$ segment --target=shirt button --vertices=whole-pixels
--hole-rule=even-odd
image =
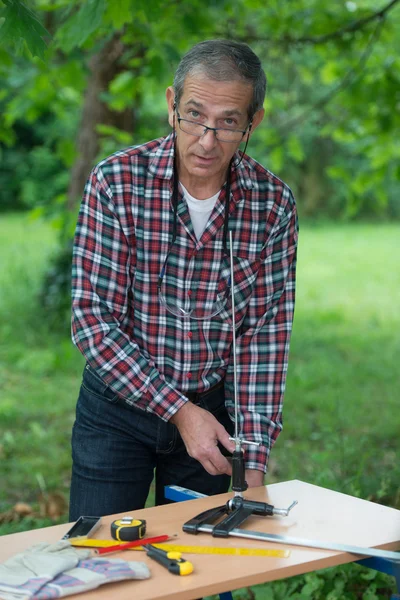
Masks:
[[[189,332],[188,333],[188,337],[191,338],[192,338],[193,334],[191,331]]]
[[[188,372],[186,376],[187,376],[188,379],[191,379],[192,377],[192,373],[190,372]]]

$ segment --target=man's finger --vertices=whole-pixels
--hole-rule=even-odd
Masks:
[[[218,433],[218,446],[219,450],[223,456],[227,457],[231,457],[231,456],[235,449],[235,442],[229,439],[229,434],[223,427]]]
[[[219,475],[221,474],[215,467],[211,461],[208,460],[201,463],[203,467],[207,472],[208,473],[212,475]]]
[[[217,446],[215,447],[209,456],[209,460],[218,473],[215,474],[225,474],[232,475],[232,470],[231,465],[227,459],[221,453]]]

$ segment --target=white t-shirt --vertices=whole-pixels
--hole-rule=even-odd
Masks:
[[[190,195],[184,186],[180,183],[188,208],[195,234],[198,240],[200,239],[215,205],[220,193],[220,191],[208,199],[202,200],[197,199]]]

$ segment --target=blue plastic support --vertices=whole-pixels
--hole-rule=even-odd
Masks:
[[[206,495],[189,489],[174,485],[164,486],[164,496],[168,499],[177,502],[206,497]]]
[[[233,600],[232,593],[230,592],[219,593],[220,600]]]

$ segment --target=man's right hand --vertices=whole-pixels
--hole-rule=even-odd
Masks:
[[[184,406],[179,409],[171,419],[171,423],[175,424],[183,440],[189,456],[199,461],[207,472],[212,475],[226,474],[231,475],[232,471],[231,465],[227,458],[223,456],[217,446],[218,442],[224,446],[229,452],[233,452],[235,448],[235,443],[229,439],[229,434],[225,429],[210,412],[188,401]]]

